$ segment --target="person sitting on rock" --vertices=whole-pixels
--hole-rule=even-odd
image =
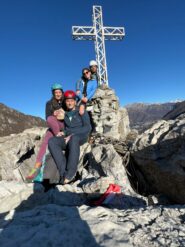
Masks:
[[[87,104],[88,103],[89,103],[91,99],[94,95],[97,89],[98,85],[97,80],[92,78],[92,74],[90,70],[91,69],[85,68],[82,71],[82,75],[81,80],[77,83],[76,88],[76,93],[78,97],[80,108],[79,106],[79,111],[81,115],[84,113],[85,108]]]
[[[96,61],[95,60],[91,60],[89,63],[89,68],[91,72],[92,79],[97,80],[95,81],[99,82],[98,75],[98,65]]]
[[[63,109],[63,90],[61,84],[57,83],[54,83],[51,89],[52,93],[52,98],[46,104],[45,113],[46,117],[46,121],[49,128],[46,133],[43,140],[40,148],[36,158],[36,162],[34,166],[34,167],[26,178],[27,182],[29,182],[33,180],[38,174],[41,166],[42,165],[42,161],[47,149],[48,141],[51,137],[56,136],[60,131],[64,129],[64,121],[63,121],[65,113]]]
[[[60,183],[65,184],[70,183],[76,175],[79,160],[80,150],[80,146],[87,142],[89,134],[91,130],[91,126],[89,116],[85,110],[83,115],[80,115],[78,109],[76,105],[76,93],[70,90],[69,90],[64,93],[64,100],[66,107],[66,112],[64,120],[65,126],[64,131],[60,132],[57,137],[52,137],[49,141],[48,147],[51,154],[54,160],[59,171],[60,177]],[[65,142],[65,137],[70,137],[68,143]],[[67,150],[67,157],[64,155],[63,150]]]
[[[109,86],[106,85],[104,80],[106,79],[102,76],[101,77],[101,81],[103,82],[100,86],[100,77],[98,73],[98,65],[96,61],[95,60],[91,60],[89,64],[89,68],[91,72],[92,78],[93,79],[97,80],[98,84],[98,87],[101,87],[103,89],[107,88]]]

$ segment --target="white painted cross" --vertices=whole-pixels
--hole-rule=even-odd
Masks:
[[[107,65],[106,61],[105,44],[104,40],[122,40],[125,35],[125,31],[123,27],[104,27],[103,24],[102,7],[100,6],[93,6],[93,26],[73,26],[72,29],[72,36],[74,40],[92,40],[95,42],[95,46],[96,60],[98,64],[99,81],[100,85],[104,83],[108,85],[108,80]]]

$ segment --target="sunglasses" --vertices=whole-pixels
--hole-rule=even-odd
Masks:
[[[82,74],[85,75],[91,72],[89,71],[87,71]]]

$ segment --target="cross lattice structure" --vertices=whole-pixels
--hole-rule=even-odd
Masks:
[[[105,44],[105,40],[121,40],[125,37],[125,32],[124,27],[113,27],[103,26],[103,22],[102,7],[100,6],[93,6],[93,13],[92,17],[93,21],[93,26],[72,26],[72,38],[75,40],[93,40],[95,44],[96,62],[97,60],[98,67],[99,81],[100,85],[104,83],[108,85],[108,81],[107,64],[106,59]]]

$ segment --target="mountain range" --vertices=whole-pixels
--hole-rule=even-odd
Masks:
[[[161,119],[169,112],[174,110],[174,109],[178,104],[182,104],[179,102],[169,102],[165,103],[158,103],[152,104],[140,103],[136,103],[130,104],[125,106],[128,112],[130,123],[130,127],[139,131],[140,132],[142,132],[150,127],[152,124]]]
[[[26,129],[34,127],[46,127],[46,122],[42,118],[36,117],[30,115],[26,115],[5,105],[1,103],[0,104],[0,136],[6,136],[15,133],[19,133]]]

